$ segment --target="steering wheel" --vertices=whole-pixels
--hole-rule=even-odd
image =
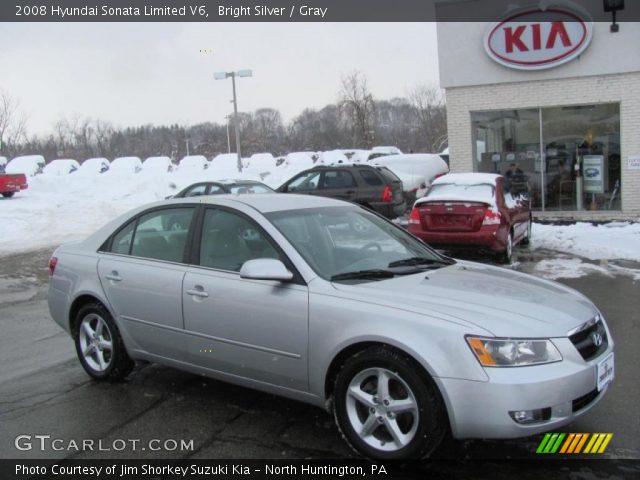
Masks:
[[[365,250],[373,248],[375,248],[378,252],[382,251],[382,248],[380,244],[376,242],[369,242],[361,247],[360,250]]]

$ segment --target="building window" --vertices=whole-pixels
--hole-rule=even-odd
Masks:
[[[474,171],[499,173],[508,177],[515,193],[529,193],[533,209],[546,211],[621,210],[620,109],[618,102],[609,104],[563,106],[537,109],[520,109],[496,111],[472,112],[472,121],[474,148]]]

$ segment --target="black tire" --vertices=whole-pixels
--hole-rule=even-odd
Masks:
[[[513,235],[510,231],[507,238],[507,243],[504,251],[500,255],[500,262],[504,264],[511,264],[512,260],[513,250]]]
[[[14,196],[15,192],[5,192],[1,195],[5,198],[10,198]]]
[[[338,427],[346,442],[358,453],[368,458],[377,460],[418,459],[428,456],[438,447],[448,430],[448,418],[440,395],[434,382],[411,358],[400,352],[384,346],[376,346],[367,349],[349,358],[341,368],[336,377],[333,404],[334,416]],[[394,442],[385,424],[376,425],[368,441],[382,444],[378,449],[361,438],[354,428],[349,415],[361,415],[357,408],[347,406],[347,392],[352,381],[360,382],[359,377],[374,369],[379,369],[391,373],[400,378],[409,389],[408,398],[412,395],[417,403],[417,420],[412,413],[399,414],[394,420],[399,427],[402,420],[410,420],[403,425],[411,424],[408,434],[414,431],[413,436],[408,435],[411,439],[401,448]],[[363,417],[375,416],[380,422],[384,421],[384,417],[363,404],[358,405],[364,408]],[[374,398],[382,409],[383,399],[377,399],[378,385],[375,385]],[[392,379],[388,384],[390,393],[388,398],[395,399],[391,393]],[[389,447],[396,450],[383,450],[385,444],[393,444]],[[367,380],[361,385],[367,385]],[[398,383],[399,388],[405,388]],[[366,420],[359,419],[365,424]]]
[[[74,341],[78,357],[82,366],[89,376],[97,380],[120,380],[127,376],[136,364],[128,355],[118,329],[109,311],[101,303],[92,303],[84,306],[79,310],[75,320]],[[111,343],[111,351],[99,347],[107,364],[104,369],[97,368],[90,363],[97,363],[97,361],[88,360],[83,353],[83,348],[86,348],[86,334],[80,333],[85,321],[90,323],[97,318],[103,319],[103,329],[105,333],[102,337]],[[94,345],[93,350],[97,350],[98,347]]]

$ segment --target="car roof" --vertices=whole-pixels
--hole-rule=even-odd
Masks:
[[[229,194],[179,198],[166,200],[166,204],[177,203],[193,203],[195,197],[198,203],[217,205],[219,200],[223,200],[246,205],[262,213],[267,213],[279,211],[326,207],[345,206],[351,205],[348,202],[332,199],[331,198],[306,195],[275,193],[266,193],[258,195],[243,195]]]
[[[498,178],[502,178],[502,175],[486,173],[472,172],[468,173],[450,173],[437,178],[431,185],[445,184],[468,185],[488,184],[495,185]]]

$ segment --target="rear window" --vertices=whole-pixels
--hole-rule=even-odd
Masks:
[[[454,198],[462,200],[467,199],[485,199],[489,201],[494,198],[495,186],[488,184],[466,185],[446,184],[440,184],[432,185],[427,194],[427,197],[441,197]]]
[[[368,185],[373,186],[382,186],[384,183],[382,179],[378,174],[371,170],[365,169],[359,171],[361,176]]]
[[[388,182],[392,183],[401,182],[400,178],[397,176],[390,170],[386,167],[378,167],[377,169],[380,174],[382,174],[383,178]]]

